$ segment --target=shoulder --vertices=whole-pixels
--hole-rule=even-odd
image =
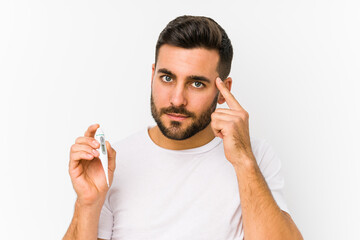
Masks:
[[[124,138],[114,142],[112,145],[116,152],[122,152],[128,150],[132,150],[132,148],[139,148],[139,146],[144,145],[141,143],[144,143],[146,139],[146,131],[145,129],[141,129],[125,137]]]
[[[280,162],[276,155],[274,150],[270,143],[265,139],[251,139],[251,145],[253,153],[256,159],[259,166],[264,165],[266,165],[271,162],[276,162],[279,164]]]
[[[264,154],[264,153],[269,146],[269,144],[267,140],[265,139],[256,138],[252,138],[251,141],[251,147],[254,154],[254,155],[258,156]]]

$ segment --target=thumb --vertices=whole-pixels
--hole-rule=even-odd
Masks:
[[[112,176],[114,172],[116,167],[116,151],[112,148],[110,143],[107,140],[106,142],[106,146],[108,153],[108,164],[109,176],[111,172]]]

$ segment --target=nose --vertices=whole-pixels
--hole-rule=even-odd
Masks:
[[[187,105],[187,101],[186,94],[184,87],[179,84],[174,88],[174,89],[171,94],[170,99],[171,104],[174,106],[185,106]]]

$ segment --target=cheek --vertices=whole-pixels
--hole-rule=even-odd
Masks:
[[[152,94],[154,103],[160,107],[160,105],[162,106],[167,105],[168,97],[168,96],[167,92],[165,88],[161,87],[161,85],[154,83],[152,87]]]
[[[213,101],[216,96],[217,95],[213,93],[211,94],[201,95],[193,96],[193,100],[191,102],[191,109],[193,109],[193,111],[200,112],[198,113],[203,112],[207,110],[213,102]]]

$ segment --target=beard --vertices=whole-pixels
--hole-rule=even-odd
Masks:
[[[191,137],[200,131],[204,129],[210,124],[211,120],[211,115],[216,109],[219,92],[218,92],[212,102],[209,108],[202,112],[198,118],[194,113],[188,111],[183,107],[179,107],[171,106],[167,108],[162,108],[158,111],[153,100],[152,92],[151,95],[151,112],[154,119],[163,135],[170,139],[175,140],[184,140]],[[186,116],[191,119],[193,119],[191,124],[187,128],[183,129],[181,128],[183,123],[179,121],[170,121],[170,126],[166,128],[160,117],[164,114],[170,114],[172,113],[181,114]]]

